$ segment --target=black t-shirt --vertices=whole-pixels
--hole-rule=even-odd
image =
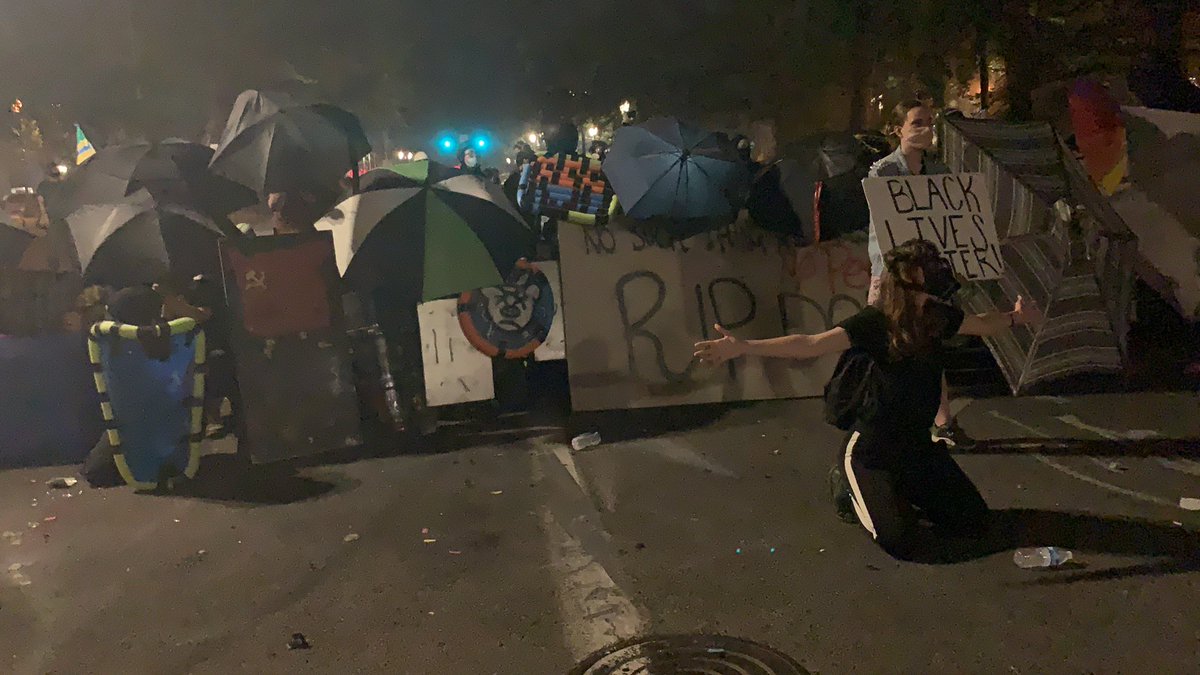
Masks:
[[[941,342],[956,335],[964,319],[963,311],[950,305],[930,301],[926,310],[942,313],[946,327],[928,354],[894,359],[889,354],[888,318],[880,309],[871,305],[838,325],[847,332],[852,346],[864,350],[874,358],[879,367],[880,386],[878,407],[871,419],[862,421],[860,431],[879,431],[898,434],[927,434],[935,419],[941,398],[941,382],[945,364],[945,352]]]

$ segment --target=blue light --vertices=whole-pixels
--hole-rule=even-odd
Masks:
[[[448,151],[453,151],[455,143],[453,139],[449,137],[445,137],[441,140],[440,144],[443,150]]]
[[[482,149],[486,148],[487,144],[487,143],[486,139],[480,138],[481,139],[477,139],[476,144],[480,149]]]

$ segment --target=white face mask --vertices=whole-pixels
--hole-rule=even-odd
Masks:
[[[464,160],[465,165],[470,168],[475,168],[478,163],[478,158],[473,155],[467,155]]]
[[[926,150],[932,147],[934,143],[934,132],[931,126],[910,132],[905,140],[910,147],[916,148],[922,150]]]

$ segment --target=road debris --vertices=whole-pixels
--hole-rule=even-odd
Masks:
[[[69,489],[78,483],[77,479],[73,477],[56,477],[46,482],[46,486],[53,489]]]
[[[1200,511],[1200,498],[1181,497],[1179,501],[1179,507],[1185,510],[1192,511]]]
[[[495,490],[490,492],[490,494],[494,496],[498,496],[503,494],[503,490]]]
[[[343,541],[347,543],[353,542],[359,539],[359,535],[356,533],[350,533],[344,536]]]
[[[437,539],[433,538],[425,538],[424,540],[423,538],[423,543],[428,544],[432,544],[437,542]]]
[[[452,549],[447,552],[451,555],[461,555],[462,551],[458,550],[454,550]]]
[[[293,633],[287,645],[288,650],[304,650],[311,649],[311,646],[308,642],[304,634],[297,632],[298,633]]]
[[[602,440],[600,434],[596,432],[590,432],[579,435],[572,439],[571,446],[574,451],[580,451],[601,444]]]
[[[49,523],[49,522],[53,522],[57,520],[57,516],[48,516],[43,519],[43,521]]]

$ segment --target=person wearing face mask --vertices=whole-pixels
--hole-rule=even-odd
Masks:
[[[484,172],[480,164],[478,155],[474,149],[469,147],[465,147],[459,150],[459,164],[456,168],[463,174],[484,177]]]
[[[869,177],[882,177],[939,174],[950,173],[949,168],[928,153],[934,143],[934,113],[927,103],[915,98],[898,104],[893,112],[892,133],[898,137],[899,143],[895,151],[872,166],[869,172]],[[948,387],[943,376],[941,400],[932,435],[935,440],[941,440],[960,450],[970,449],[976,442],[958,425],[951,412]],[[883,256],[876,235],[876,229],[872,226],[869,230],[868,252],[871,264],[871,281],[867,299],[870,306],[878,302],[881,282],[885,269]]]
[[[713,367],[746,356],[805,360],[854,350],[852,357],[869,360],[870,368],[854,386],[872,392],[851,409],[846,428],[850,433],[839,453],[852,520],[862,525],[886,552],[900,559],[921,560],[941,549],[939,539],[981,539],[988,530],[989,514],[985,500],[951,456],[947,444],[931,440],[927,432],[938,408],[947,351],[944,343],[954,335],[997,336],[1019,325],[1038,325],[1044,317],[1036,305],[1018,296],[1012,311],[969,315],[945,301],[958,287],[951,267],[933,243],[914,238],[887,253],[879,304],[871,305],[824,333],[753,340],[741,340],[719,325],[714,327],[721,337],[695,344],[694,357]]]

